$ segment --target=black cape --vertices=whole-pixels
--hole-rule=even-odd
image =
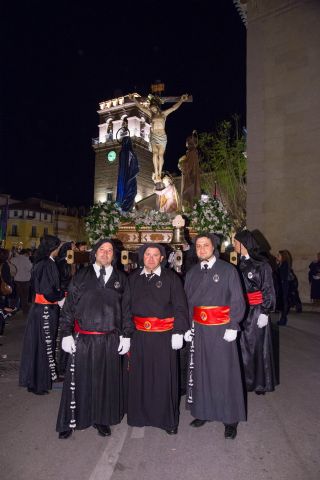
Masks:
[[[274,360],[271,324],[270,319],[266,327],[260,328],[257,325],[258,318],[261,313],[268,315],[275,307],[275,294],[271,267],[267,262],[259,261],[250,258],[240,260],[239,269],[242,275],[244,288],[246,292],[251,292],[262,291],[263,303],[258,305],[249,305],[246,317],[241,325],[242,331],[240,341],[245,378],[248,391],[267,392],[273,391],[277,383],[275,371],[275,364]]]
[[[123,416],[123,394],[121,365],[122,359],[118,352],[119,340],[119,335],[130,336],[133,330],[131,320],[128,283],[126,275],[114,268],[110,277],[105,286],[101,287],[92,265],[80,270],[71,280],[66,301],[61,313],[61,328],[62,336],[72,335],[75,318],[83,331],[108,332],[100,335],[94,334],[76,334],[75,339],[76,344],[75,363],[75,398],[76,406],[75,411],[76,429],[83,429],[95,424],[110,425],[118,424]],[[71,411],[71,355],[66,371],[56,429],[59,433],[70,429]]]
[[[179,387],[178,354],[171,346],[171,338],[173,333],[183,333],[188,329],[187,310],[187,304],[181,281],[176,273],[161,267],[161,276],[156,275],[149,281],[139,268],[129,276],[129,282],[131,294],[131,307],[133,315],[144,317],[156,317],[161,318],[174,317],[174,327],[172,331],[158,332],[147,332],[136,330],[133,335],[130,353],[129,374],[128,419],[128,424],[136,427],[151,426],[170,430],[178,425],[179,417]]]
[[[239,323],[243,318],[245,311],[245,305],[242,288],[237,270],[233,266],[217,258],[212,268],[207,270],[201,270],[200,263],[190,269],[186,276],[185,285],[185,290],[188,301],[190,324],[192,323],[193,311],[194,306],[230,306],[230,324],[207,326],[194,322],[194,339],[190,349],[189,368],[189,375],[186,400],[192,416],[201,420],[220,421],[226,424],[231,424],[246,420],[245,402],[240,367],[239,355],[236,341],[228,342],[223,339],[226,329],[234,329],[239,330]]]
[[[31,390],[36,393],[42,393],[52,388],[52,380],[56,380],[56,369],[54,361],[56,338],[58,326],[60,307],[56,304],[50,304],[46,305],[34,303],[31,307],[28,317],[23,343],[22,353],[20,367],[19,384]],[[59,272],[55,263],[51,258],[45,258],[36,263],[33,267],[31,281],[33,285],[34,292],[43,295],[47,301],[54,302],[62,299],[65,293],[60,290]]]

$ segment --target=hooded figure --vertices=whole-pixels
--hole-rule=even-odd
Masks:
[[[59,272],[55,260],[59,250],[60,242],[59,238],[51,235],[47,235],[41,239],[40,245],[36,253],[31,279],[35,295],[34,302],[28,315],[27,323],[24,337],[21,361],[20,366],[20,375],[19,382],[20,386],[27,387],[29,392],[37,394],[46,394],[52,387],[52,381],[56,380],[55,348],[59,316],[59,307],[58,302],[64,298],[64,292],[60,287],[60,281]]]
[[[122,147],[120,151],[119,158],[118,180],[117,187],[116,203],[120,206],[123,211],[130,211],[134,204],[134,200],[137,193],[137,182],[136,177],[139,172],[138,160],[136,155],[133,150],[130,136],[125,136],[122,140]]]
[[[178,358],[177,351],[183,346],[183,333],[188,329],[187,308],[186,300],[181,281],[178,275],[170,269],[164,268],[165,252],[163,245],[154,243],[147,243],[139,249],[139,258],[144,268],[134,270],[129,277],[132,315],[135,327],[130,354],[128,404],[128,424],[135,427],[151,426],[163,429],[169,434],[176,434],[179,420],[179,389]]]
[[[223,422],[225,426],[224,438],[231,439],[236,438],[238,421],[246,421],[246,414],[238,351],[236,341],[239,324],[242,320],[245,312],[245,304],[238,272],[231,264],[219,259],[215,249],[216,235],[208,233],[202,233],[195,238],[195,246],[198,262],[187,272],[185,282],[185,290],[189,307],[189,320],[191,329],[185,334],[185,340],[191,342],[190,351],[187,390],[187,407],[194,418],[190,425],[196,428],[200,427],[208,421],[214,421]]]
[[[93,246],[91,254],[92,264],[80,270],[71,280],[66,301],[61,313],[62,350],[71,354],[67,369],[56,427],[60,439],[67,439],[75,429],[83,429],[94,426],[102,437],[111,435],[110,425],[119,424],[123,415],[123,400],[121,359],[120,355],[127,353],[130,347],[130,339],[133,329],[131,322],[129,290],[126,275],[118,270],[112,265],[115,251],[113,242],[109,239],[102,239]]]
[[[242,331],[240,339],[241,351],[247,389],[249,391],[254,391],[258,394],[262,394],[273,391],[278,382],[276,377],[273,352],[271,327],[269,314],[275,309],[275,296],[272,273],[272,269],[268,263],[266,258],[259,254],[259,246],[250,231],[244,230],[236,234],[234,238],[234,246],[235,250],[240,256],[239,268],[242,278],[243,285],[247,302],[247,310],[245,318],[242,324]]]

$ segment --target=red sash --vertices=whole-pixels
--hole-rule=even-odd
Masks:
[[[249,292],[246,294],[249,305],[258,305],[263,303],[263,299],[262,292],[260,291],[256,291],[254,292]]]
[[[226,324],[230,322],[230,306],[196,306],[193,310],[193,320],[198,323],[205,325],[219,325]]]
[[[76,319],[74,325],[74,329],[75,333],[78,333],[88,335],[104,335],[110,333],[108,332],[102,332],[92,331],[82,330],[77,320]]]
[[[134,316],[133,319],[137,330],[149,332],[159,332],[168,331],[173,329],[174,322],[174,318],[170,317],[161,319],[156,317],[142,317]]]
[[[44,295],[42,294],[36,293],[34,303],[47,305],[48,304],[56,304],[59,302],[51,302],[45,299]]]

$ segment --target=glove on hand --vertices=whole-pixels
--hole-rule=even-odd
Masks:
[[[65,337],[62,340],[61,348],[66,352],[70,354],[74,353],[76,350],[76,346],[72,335]]]
[[[171,342],[172,348],[173,350],[177,350],[182,348],[183,344],[183,335],[181,334],[172,334]]]
[[[227,341],[227,342],[231,342],[235,340],[236,340],[237,336],[237,330],[231,329],[226,329],[223,339]]]
[[[65,296],[62,300],[58,301],[58,304],[61,309],[62,309],[63,306],[65,301]]]
[[[192,340],[193,335],[191,334],[191,330],[189,330],[185,332],[184,336],[184,340],[187,342],[191,342]]]
[[[120,355],[123,355],[127,353],[130,349],[130,338],[125,338],[122,336],[119,337],[119,342],[118,351]]]
[[[261,328],[265,327],[268,323],[268,316],[265,314],[260,314],[258,318],[257,325],[260,329]]]

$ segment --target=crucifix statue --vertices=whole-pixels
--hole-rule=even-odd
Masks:
[[[142,105],[132,93],[129,97],[137,106],[142,111],[151,119],[151,128],[150,141],[153,158],[154,172],[152,177],[157,189],[161,190],[164,186],[162,183],[162,170],[164,162],[164,154],[167,142],[167,136],[165,130],[165,124],[167,116],[181,106],[183,102],[192,101],[190,97],[186,94],[182,95],[177,101],[176,96],[173,101],[170,97],[162,98],[158,96],[149,95],[149,102],[148,106]],[[165,102],[171,102],[176,101],[173,106],[165,110],[161,110],[161,104]]]

